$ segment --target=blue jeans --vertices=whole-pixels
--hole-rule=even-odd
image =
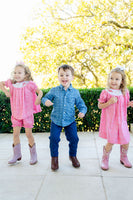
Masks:
[[[65,135],[67,139],[69,142],[69,156],[76,156],[77,152],[77,148],[79,139],[77,133],[77,128],[75,120],[74,122],[69,125],[65,127],[64,126],[65,134]],[[62,130],[63,127],[61,126],[56,125],[55,123],[51,122],[50,137],[49,136],[50,142],[50,149],[51,157],[58,157],[58,151],[60,139],[60,134]]]

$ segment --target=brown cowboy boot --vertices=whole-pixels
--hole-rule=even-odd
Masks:
[[[69,158],[72,162],[73,167],[78,168],[80,167],[80,164],[77,158],[78,157],[73,156],[69,156]]]
[[[55,171],[56,170],[59,168],[58,163],[58,157],[52,157],[51,160],[51,169]]]

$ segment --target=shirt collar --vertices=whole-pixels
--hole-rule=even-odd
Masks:
[[[107,89],[106,89],[109,94],[117,96],[123,95],[122,94],[121,90],[117,89],[119,90],[113,89],[109,89],[111,88]]]
[[[74,89],[73,88],[71,83],[70,86],[69,85],[68,90]],[[64,88],[60,83],[60,86],[59,86],[63,91],[64,89]]]

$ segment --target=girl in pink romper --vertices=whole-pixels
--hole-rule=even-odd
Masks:
[[[25,132],[28,139],[30,152],[30,164],[35,164],[37,161],[36,144],[35,146],[34,138],[32,134],[32,130],[34,122],[34,115],[32,114],[36,113],[41,112],[41,108],[40,105],[34,105],[41,99],[42,95],[42,91],[38,89],[37,85],[34,83],[29,68],[23,64],[17,64],[14,69],[13,74],[13,78],[11,81],[10,79],[6,81],[0,82],[0,89],[5,93],[7,97],[10,97],[11,109],[11,114],[12,112],[11,118],[13,130],[13,150],[14,154],[12,159],[8,161],[9,164],[13,164],[17,162],[17,160],[21,160],[22,155],[21,154],[20,137],[20,133],[21,127],[25,127]],[[9,88],[9,91],[5,88]],[[37,92],[38,96],[36,94]]]
[[[99,136],[105,139],[107,139],[107,143],[103,148],[103,153],[101,167],[104,171],[109,169],[109,155],[112,149],[113,144],[120,144],[120,155],[121,153],[120,160],[121,164],[122,164],[126,167],[131,168],[132,166],[127,157],[127,153],[130,139],[130,134],[128,129],[127,120],[127,107],[132,106],[133,108],[133,101],[129,101],[130,98],[128,89],[126,87],[126,76],[124,70],[125,69],[121,67],[117,67],[111,71],[108,77],[108,88],[102,91],[98,100],[99,101],[98,105],[99,109],[102,109],[101,118],[100,123]]]

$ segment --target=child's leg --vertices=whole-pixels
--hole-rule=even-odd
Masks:
[[[72,165],[77,168],[80,167],[80,164],[76,156],[77,152],[77,148],[79,139],[77,133],[77,129],[76,122],[74,122],[68,126],[63,129],[65,129],[65,133],[66,137],[69,142],[69,157],[72,162]]]
[[[29,145],[32,147],[34,144],[34,138],[32,132],[32,130],[34,122],[34,115],[32,115],[30,116],[25,119],[23,119],[23,125],[25,128],[25,132],[28,139]]]
[[[60,138],[60,134],[62,129],[62,127],[57,125],[52,122],[51,121],[50,135],[49,140],[50,138],[50,151],[52,159],[51,160],[51,169],[53,170],[57,170],[59,168],[58,163],[58,151]]]
[[[132,167],[132,165],[129,161],[127,156],[128,146],[129,148],[129,143],[127,144],[120,145],[120,159],[121,165],[122,163],[125,167],[130,168]]]
[[[13,128],[13,142],[14,146],[20,143],[20,137],[19,139],[20,135],[20,131],[22,126],[22,120],[19,120],[15,118],[12,116],[11,115],[11,120]]]
[[[112,149],[113,144],[109,143],[107,143],[106,146],[103,147],[103,154],[102,158],[101,167],[103,170],[108,170],[109,168],[109,156]]]
[[[50,149],[51,157],[58,157],[58,150],[60,139],[60,135],[62,128],[62,127],[55,124],[56,123],[51,122],[50,135],[49,140],[50,138]]]
[[[20,133],[21,127],[13,127],[13,142],[14,146],[20,143]]]
[[[69,156],[73,156],[75,157],[77,153],[77,148],[79,139],[77,133],[77,128],[75,120],[73,123],[68,126],[64,127],[65,131],[65,133],[66,137],[69,142]]]
[[[34,144],[34,138],[32,132],[32,128],[25,128],[25,132],[28,139],[29,145],[32,147]]]
[[[121,145],[124,149],[128,150],[129,146],[129,142],[128,144],[125,144]]]
[[[105,147],[106,152],[110,152],[112,149],[113,144],[109,143],[107,143]]]
[[[32,128],[25,128],[26,135],[28,139],[30,152],[30,164],[32,165],[37,163],[37,159],[36,144],[34,142],[34,138],[32,134]]]

